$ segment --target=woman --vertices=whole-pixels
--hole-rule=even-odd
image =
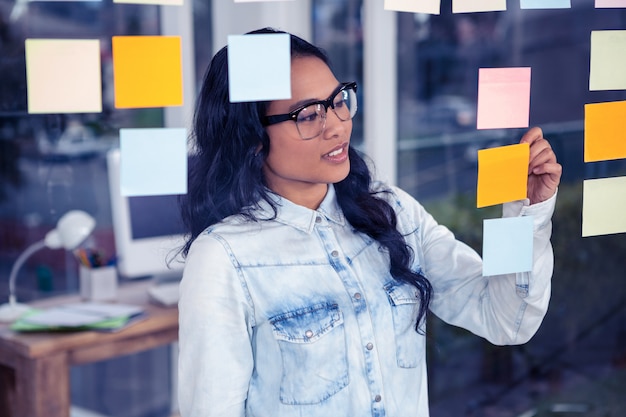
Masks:
[[[182,417],[233,416],[428,416],[425,357],[425,316],[428,309],[446,321],[469,330],[497,344],[524,343],[536,332],[548,306],[553,259],[550,241],[551,219],[561,168],[540,129],[532,129],[520,140],[530,144],[528,201],[505,204],[505,216],[534,215],[534,267],[532,273],[483,277],[481,257],[441,226],[410,196],[397,188],[371,181],[367,165],[350,143],[353,116],[356,111],[356,84],[337,81],[320,49],[291,34],[291,99],[254,103],[228,103],[227,48],[217,52],[207,72],[196,109],[195,130],[198,154],[183,212],[191,233],[184,251],[188,259],[180,289],[180,325],[179,400]],[[254,33],[276,33],[268,28]]]

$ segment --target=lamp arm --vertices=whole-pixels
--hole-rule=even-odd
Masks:
[[[32,254],[46,246],[45,240],[41,240],[32,244],[18,257],[13,266],[10,273],[9,280],[9,304],[16,304],[15,285],[15,281],[18,273],[21,267],[24,263]]]

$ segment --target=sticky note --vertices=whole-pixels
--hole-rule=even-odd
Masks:
[[[516,128],[529,127],[531,70],[528,66],[519,68],[479,68],[478,102],[477,107],[477,129]]]
[[[626,8],[626,0],[595,0],[595,8]]]
[[[112,36],[112,48],[114,79],[115,108],[142,108],[176,106],[181,106],[183,102],[181,36]]]
[[[291,98],[291,77],[290,38],[288,34],[255,34],[253,35],[229,35],[228,43],[229,98],[231,102],[242,102],[287,99]]]
[[[560,9],[571,8],[571,0],[520,0],[520,9]]]
[[[533,216],[528,216],[496,219],[486,219],[483,223],[483,275],[488,276],[531,271],[533,262]]]
[[[620,233],[626,232],[626,177],[614,177],[612,178],[607,178],[588,180],[583,181],[582,233],[582,237]]]
[[[626,30],[607,30],[605,31],[591,31],[591,38],[590,69],[590,82],[589,87],[591,91],[606,90],[622,90],[626,89]]]
[[[28,109],[28,113],[98,113],[102,111],[102,86],[101,79],[100,46],[99,40],[63,39],[25,39],[25,48]]]
[[[384,0],[384,9],[388,10],[404,12],[422,13],[439,15],[440,13],[441,0]]]
[[[529,158],[529,143],[517,144],[479,150],[478,155],[477,206],[479,208],[527,198],[527,185]]]
[[[122,196],[137,196],[183,194],[187,193],[187,139],[186,128],[139,128],[137,129],[120,129],[120,187]]]
[[[183,0],[113,0],[113,3],[131,4],[158,5],[174,5],[178,6],[183,5]]]
[[[621,101],[617,102],[611,102],[587,104],[585,106],[584,154],[584,162],[590,162],[621,159],[626,159],[626,101]]]
[[[490,11],[502,11],[506,10],[506,0],[453,0],[452,5],[452,9],[453,13],[483,12]]]

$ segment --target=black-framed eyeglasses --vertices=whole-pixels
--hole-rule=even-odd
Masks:
[[[299,133],[303,140],[312,139],[320,135],[324,130],[329,106],[340,120],[345,121],[352,119],[356,113],[357,109],[356,82],[350,82],[346,83],[341,83],[328,99],[310,102],[286,114],[264,116],[261,120],[262,126],[268,126],[290,120],[295,122]]]

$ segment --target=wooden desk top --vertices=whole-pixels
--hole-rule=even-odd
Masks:
[[[178,311],[176,307],[161,307],[149,302],[147,290],[153,283],[149,281],[123,283],[118,289],[117,301],[121,303],[139,305],[143,307],[147,314],[146,318],[120,331],[111,333],[92,331],[20,333],[9,330],[9,324],[0,323],[0,364],[12,366],[20,357],[35,358],[51,355],[62,352],[69,352],[69,364],[87,363],[136,352],[176,340],[178,329]],[[79,301],[81,296],[77,295],[55,297],[30,303],[30,305],[42,308]]]

